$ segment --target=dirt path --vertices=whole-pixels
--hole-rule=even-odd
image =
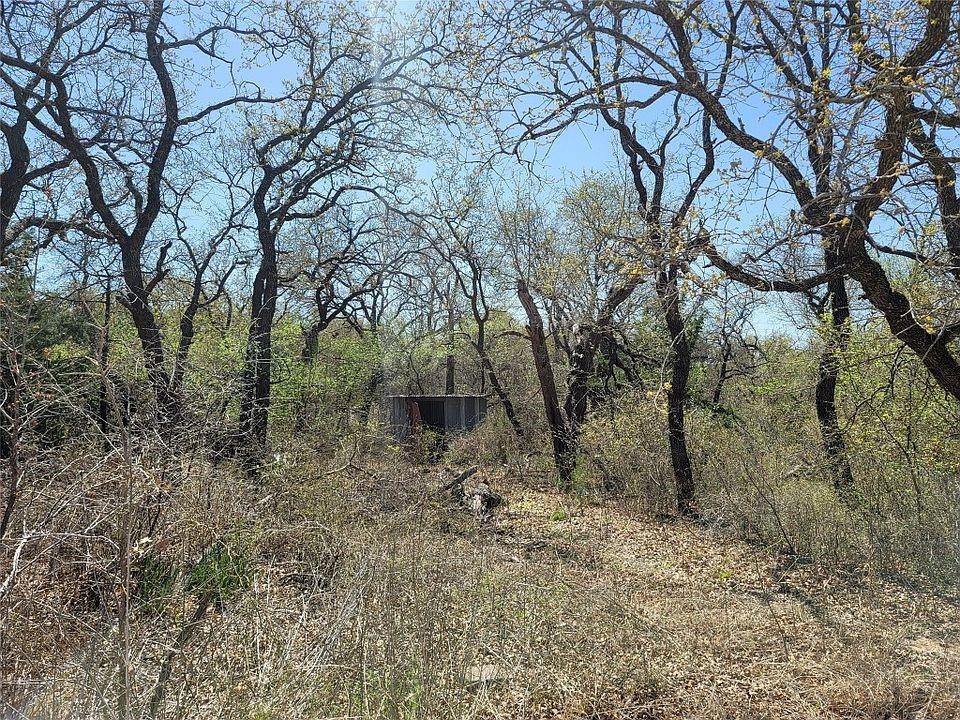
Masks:
[[[795,563],[701,526],[646,518],[615,505],[579,502],[549,490],[531,490],[514,486],[506,489],[508,504],[490,531],[489,546],[498,562],[550,566],[566,584],[606,593],[618,611],[649,628],[644,653],[664,680],[657,699],[647,705],[664,711],[658,716],[711,717],[785,717],[960,718],[960,607],[951,599],[868,576],[831,574],[821,567]]]

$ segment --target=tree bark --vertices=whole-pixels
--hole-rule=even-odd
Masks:
[[[0,390],[2,397],[0,404],[0,458],[6,461],[9,476],[6,491],[2,516],[0,520],[0,540],[4,537],[10,525],[17,502],[22,471],[20,460],[21,430],[22,423],[20,398],[21,384],[21,368],[19,352],[14,348],[4,348],[0,356]]]
[[[366,428],[377,392],[385,378],[385,373],[382,365],[372,372],[365,387],[364,394],[360,410],[360,415],[359,419],[361,428]]]
[[[0,131],[5,137],[9,161],[7,167],[0,175],[0,266],[4,265],[7,246],[16,239],[8,231],[25,186],[31,158],[29,146],[26,141],[27,118],[26,114],[21,114],[14,123],[0,122]]]
[[[556,467],[561,485],[566,490],[572,486],[576,460],[576,449],[565,422],[560,408],[554,373],[547,348],[542,319],[524,279],[520,278],[517,282],[518,296],[528,318],[528,332],[532,353],[540,387],[547,421],[551,436]]]
[[[952,334],[936,331],[931,332],[917,321],[909,299],[901,292],[893,288],[882,266],[870,256],[866,248],[868,234],[866,230],[853,230],[847,238],[845,244],[846,266],[850,276],[860,284],[868,301],[883,315],[894,336],[911,348],[941,387],[960,402],[960,364],[950,350]]]
[[[576,437],[587,413],[589,394],[589,382],[595,372],[595,360],[600,338],[600,329],[592,325],[577,332],[571,345],[570,366],[568,377],[568,388],[564,403],[564,410],[570,435]]]
[[[721,357],[721,361],[718,370],[717,380],[712,393],[712,404],[714,408],[719,408],[722,398],[723,390],[727,380],[727,375],[729,364],[732,354],[732,348],[728,340],[725,339],[724,342]]]
[[[485,328],[486,320],[478,318],[478,328],[477,341],[475,346],[480,359],[483,372],[500,401],[506,416],[517,438],[523,439],[523,429],[516,414],[515,408],[509,395],[502,385],[493,365],[492,359],[487,349],[485,337]]]
[[[144,286],[139,268],[126,266],[123,273],[126,289],[122,303],[129,311],[143,351],[148,380],[154,393],[161,430],[168,433],[181,425],[183,409],[181,399],[173,385],[166,366],[161,332],[155,316],[149,304],[149,295]]]
[[[658,272],[656,288],[663,312],[671,342],[669,352],[671,372],[671,383],[667,393],[668,415],[668,437],[678,510],[682,516],[692,517],[698,514],[692,465],[686,440],[685,413],[690,371],[692,366],[692,349],[681,308],[676,266],[672,264]]]
[[[252,296],[244,382],[244,395],[241,402],[241,429],[254,452],[261,452],[267,445],[269,410],[271,399],[272,329],[277,307],[278,275],[275,238],[263,222],[258,233],[261,247],[261,263],[254,281]]]
[[[314,323],[304,331],[304,345],[301,354],[301,361],[306,365],[312,365],[317,355],[319,344],[319,336],[322,328],[320,323]]]
[[[818,380],[815,393],[816,412],[823,445],[835,490],[842,499],[848,499],[853,488],[854,479],[848,460],[844,437],[840,427],[837,409],[837,389],[841,357],[848,347],[850,331],[850,317],[849,300],[844,276],[840,275],[827,283],[827,300],[829,307],[829,325],[818,369]],[[837,267],[839,262],[835,252],[828,250],[825,257],[825,264],[828,271]]]
[[[448,352],[445,363],[445,395],[456,395],[455,370],[455,358],[453,354]]]

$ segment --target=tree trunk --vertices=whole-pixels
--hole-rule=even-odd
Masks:
[[[26,184],[26,177],[30,164],[30,149],[26,140],[27,118],[26,113],[21,113],[13,124],[0,121],[0,129],[6,140],[8,160],[7,169],[0,173],[0,267],[4,267],[7,246],[16,239],[8,231]]]
[[[178,428],[182,420],[182,405],[180,396],[173,387],[169,373],[167,372],[161,331],[149,303],[149,298],[141,281],[139,269],[134,272],[124,269],[124,277],[126,292],[123,297],[123,304],[129,312],[137,333],[144,356],[148,380],[154,393],[161,430],[168,433]]]
[[[518,296],[528,318],[528,332],[533,358],[539,381],[547,422],[551,435],[555,462],[561,485],[565,489],[571,488],[576,464],[576,446],[569,433],[560,409],[555,379],[546,344],[542,319],[526,284],[522,278],[517,281]]]
[[[318,352],[319,342],[319,336],[322,328],[320,323],[314,323],[309,328],[304,331],[304,346],[301,352],[301,361],[306,365],[311,365],[314,361]]]
[[[483,374],[489,379],[491,386],[501,402],[505,414],[517,438],[523,439],[523,430],[509,395],[503,387],[495,370],[485,342],[485,320],[478,320],[478,333],[476,347],[481,363]]]
[[[199,300],[195,297],[184,310],[179,325],[180,335],[178,341],[178,346],[174,358],[174,366],[171,378],[171,388],[178,398],[183,398],[184,379],[186,374],[189,354],[196,336],[196,316],[200,309]]]
[[[251,303],[251,310],[244,382],[244,393],[241,403],[241,429],[254,452],[260,452],[266,447],[271,396],[272,340],[272,328],[277,306],[278,278],[275,239],[269,231],[261,229],[260,234],[261,252],[261,264],[254,281]]]
[[[866,248],[868,233],[863,229],[853,229],[845,239],[844,258],[849,275],[860,284],[868,301],[884,316],[894,336],[913,350],[940,386],[954,398],[960,402],[960,365],[950,349],[951,336],[937,331],[931,332],[916,320],[910,300],[901,292],[893,287],[882,266],[870,256]]]
[[[456,395],[455,376],[455,358],[452,354],[448,353],[446,357],[445,368],[445,395]]]
[[[20,400],[21,382],[21,367],[19,351],[9,346],[0,352],[0,392],[3,396],[0,400],[0,457],[7,465],[8,475],[3,512],[0,518],[0,540],[4,537],[10,525],[17,502],[22,471],[20,460],[21,430],[22,421]]]
[[[364,391],[364,395],[360,409],[359,419],[361,428],[366,428],[375,398],[378,390],[385,378],[385,372],[381,365],[371,373]]]
[[[695,517],[698,513],[692,466],[687,445],[685,429],[685,409],[690,371],[692,366],[692,349],[681,308],[676,266],[671,264],[665,269],[658,272],[656,288],[661,304],[671,341],[669,356],[671,371],[671,383],[667,393],[668,415],[668,439],[670,448],[672,468],[675,482],[678,512],[684,516]]]
[[[595,359],[600,337],[600,328],[588,327],[577,332],[571,345],[570,366],[568,377],[568,389],[564,404],[564,409],[569,434],[574,437],[578,435],[588,409],[589,383],[595,372]]]
[[[713,390],[712,399],[712,404],[714,408],[719,408],[722,398],[723,390],[726,383],[729,364],[732,354],[732,346],[728,339],[724,338],[721,360],[718,370],[717,380]]]
[[[849,302],[843,275],[827,283],[827,298],[830,310],[829,325],[818,369],[818,379],[815,395],[816,411],[822,442],[835,490],[842,499],[848,499],[853,488],[854,480],[847,456],[844,438],[839,424],[836,395],[842,353],[847,349],[849,341],[849,323],[850,319]],[[837,260],[835,254],[828,252],[827,269],[836,266]]]
[[[587,413],[590,396],[590,381],[596,376],[596,358],[602,339],[609,334],[615,312],[631,295],[639,284],[639,277],[635,277],[622,285],[612,288],[597,316],[596,321],[592,324],[576,328],[569,346],[570,368],[568,376],[568,388],[564,404],[568,433],[574,444]]]
[[[448,283],[447,292],[447,322],[448,344],[445,366],[445,395],[453,395],[456,393],[455,380],[455,357],[453,353],[454,349],[454,312],[452,298],[452,289]]]

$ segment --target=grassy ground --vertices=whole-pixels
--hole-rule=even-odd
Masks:
[[[197,608],[197,596],[181,588],[161,611],[138,610],[127,635],[128,681],[124,686],[115,670],[120,630],[82,613],[20,708],[28,717],[116,717],[117,698],[126,691],[132,717],[147,716],[164,658],[172,658],[166,692],[154,714],[165,717],[282,718],[954,718],[960,716],[960,609],[955,598],[852,571],[844,573],[778,556],[707,527],[648,516],[621,500],[601,495],[567,496],[527,476],[522,482],[502,468],[484,468],[468,482],[485,481],[507,501],[493,516],[481,520],[438,491],[447,476],[443,468],[414,468],[400,458],[323,470],[293,454],[279,464],[266,489],[203,494],[186,483],[173,494],[162,547],[172,547],[187,519],[207,518],[220,535],[242,526],[247,584],[209,610],[183,643],[178,642]],[[23,635],[36,634],[25,611],[12,617]]]

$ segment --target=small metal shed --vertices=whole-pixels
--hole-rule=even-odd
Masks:
[[[487,410],[487,401],[485,397],[474,395],[395,395],[386,397],[388,419],[392,435],[400,441],[425,428],[443,435],[455,432],[463,432],[471,430],[484,420]]]

